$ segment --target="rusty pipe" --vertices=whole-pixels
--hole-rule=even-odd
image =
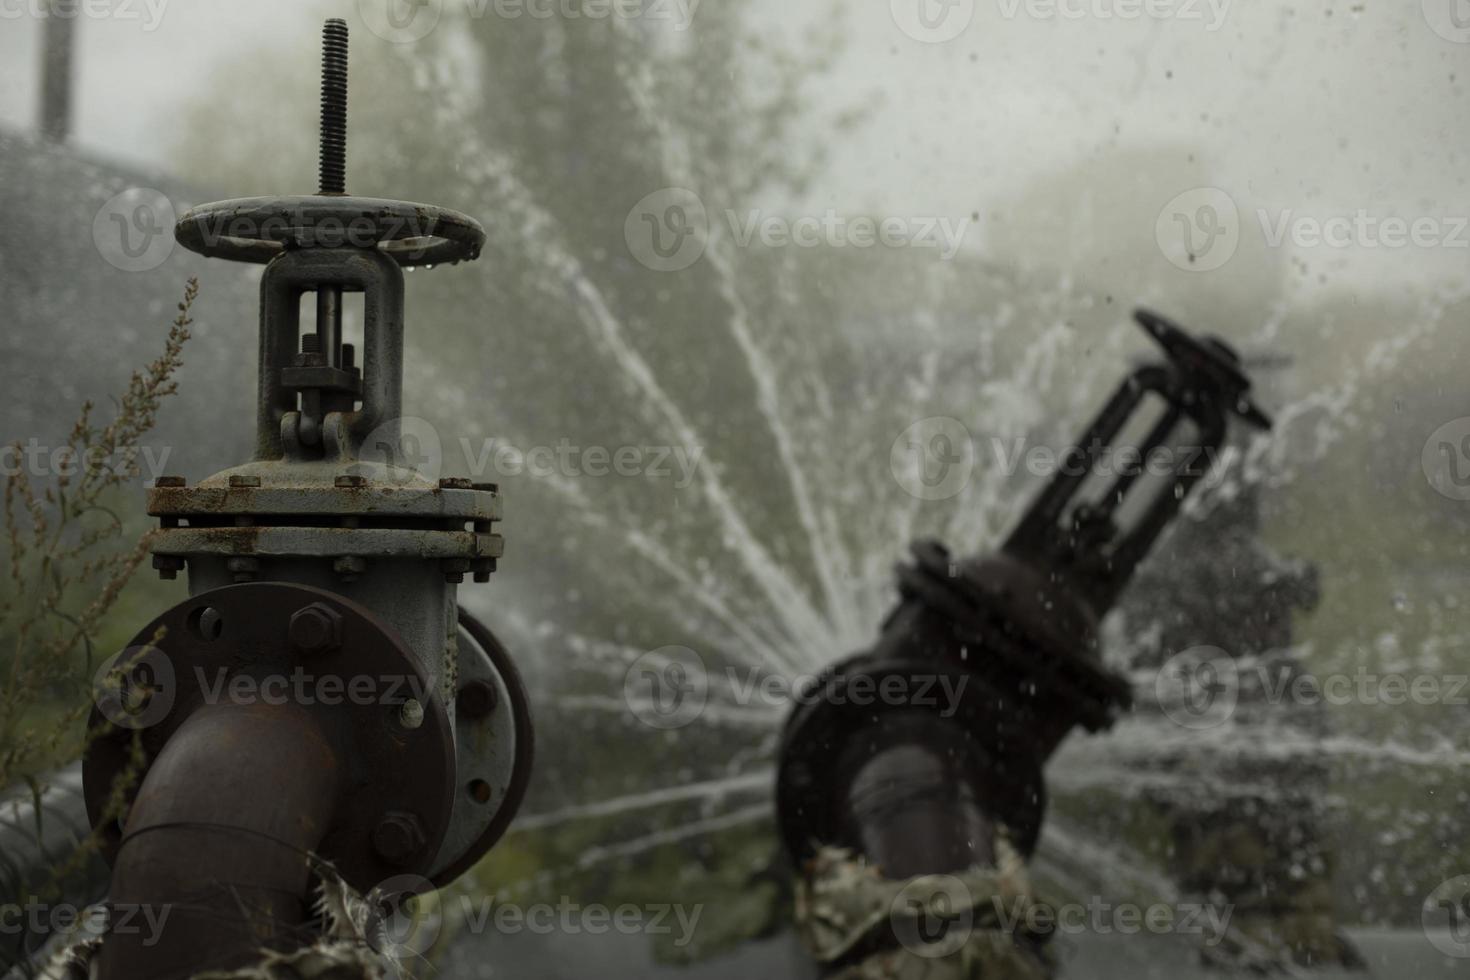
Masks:
[[[114,868],[110,901],[116,907],[142,910],[135,923],[159,922],[159,928],[113,929],[99,956],[101,980],[187,977],[203,970],[238,967],[258,959],[260,948],[291,948],[303,944],[302,925],[309,909],[310,854],[316,850],[331,823],[343,781],[342,755],[315,716],[295,704],[221,704],[196,710],[167,742],[148,772],[129,811]]]
[[[878,723],[855,739],[839,766],[845,773],[839,819],[840,840],[851,844],[888,878],[902,879],[929,874],[942,874],[977,866],[995,866],[996,860],[994,845],[1001,814],[994,812],[974,774],[978,769],[964,733],[951,723],[930,713],[911,712],[886,725]]]

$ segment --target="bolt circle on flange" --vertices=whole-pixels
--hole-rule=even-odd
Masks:
[[[426,873],[445,835],[462,782],[455,768],[454,731],[446,706],[436,697],[416,701],[420,720],[414,729],[382,723],[385,709],[397,716],[414,692],[435,690],[435,683],[396,630],[365,607],[341,595],[313,587],[273,582],[227,585],[188,598],[143,627],[139,643],[151,642],[174,668],[173,697],[155,703],[171,702],[171,709],[139,733],[144,753],[142,771],[136,770],[132,738],[95,738],[83,760],[84,790],[89,818],[102,835],[102,857],[112,863],[123,840],[119,831],[108,829],[116,780],[125,774],[137,777],[122,803],[128,804],[166,744],[198,711],[272,709],[284,695],[284,709],[317,713],[339,759],[352,759],[375,778],[343,782],[332,823],[325,829],[319,851],[359,891],[395,873]],[[318,604],[340,618],[340,642],[332,649],[319,649],[305,664],[291,643],[291,618]],[[425,842],[403,862],[391,862],[382,855],[374,832],[393,813],[412,813]],[[191,618],[203,622],[205,608],[216,611],[224,628],[210,641],[190,626]],[[99,706],[93,710],[88,728],[105,732],[116,726]],[[315,624],[297,626],[310,646],[320,635]],[[389,839],[386,850],[396,853],[403,848]],[[358,696],[369,679],[368,694]]]
[[[486,625],[462,607],[458,610],[460,690],[482,680],[494,691],[494,705],[481,719],[460,709],[455,719],[459,783],[449,828],[428,877],[436,887],[444,887],[474,866],[506,832],[525,797],[534,763],[534,731],[529,700],[515,665],[503,644]]]

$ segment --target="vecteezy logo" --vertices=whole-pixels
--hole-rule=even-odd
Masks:
[[[1431,487],[1446,498],[1461,501],[1470,500],[1470,417],[1460,417],[1438,427],[1427,440],[1421,453],[1421,467]]]
[[[684,727],[700,716],[708,700],[708,675],[701,657],[696,651],[680,646],[667,646],[641,655],[629,668],[624,677],[624,699],[633,715],[650,727],[662,730],[671,730]]]
[[[1456,43],[1470,43],[1470,0],[1422,0],[1422,9],[1424,18],[1434,33],[1446,40]]]
[[[974,446],[968,429],[959,421],[951,417],[936,416],[919,420],[904,430],[892,444],[890,455],[890,468],[897,482],[910,495],[922,500],[938,500],[953,497],[968,485],[975,462]]]
[[[1202,730],[1218,727],[1232,716],[1239,699],[1239,674],[1234,659],[1224,650],[1211,646],[1196,646],[1185,650],[1170,658],[1160,669],[1155,680],[1155,693],[1160,707],[1168,718],[1185,729]]]
[[[1470,958],[1470,875],[1461,875],[1441,883],[1425,900],[1421,915],[1424,932],[1432,945],[1444,955],[1454,958]]]
[[[359,15],[370,31],[379,37],[393,43],[409,43],[426,37],[437,25],[442,13],[443,0],[358,0]]]
[[[975,5],[973,0],[890,0],[890,12],[895,23],[903,33],[917,41],[928,43],[942,43],[953,39],[963,33],[973,18]]]
[[[1171,264],[1188,271],[1203,272],[1220,268],[1233,256],[1239,244],[1241,229],[1237,208],[1232,198],[1221,189],[1213,187],[1198,187],[1184,192],[1171,199],[1160,212],[1156,220],[1155,237],[1162,252]]]
[[[408,960],[417,960],[431,949],[442,931],[443,917],[440,901],[434,886],[427,880],[417,875],[406,874],[392,877],[378,884],[363,897],[368,911],[362,928],[365,938],[371,948],[396,964]]]
[[[663,272],[677,271],[689,267],[701,257],[705,249],[709,231],[707,215],[702,201],[693,191],[678,187],[667,187],[646,195],[629,212],[624,225],[625,241],[631,253],[639,263],[652,270]]]
[[[377,426],[364,438],[359,454],[359,462],[348,468],[349,473],[366,477],[370,481],[403,486],[420,478],[435,482],[442,473],[444,457],[442,443],[437,429],[428,420],[417,417],[403,417]]]
[[[133,730],[145,729],[163,720],[172,708],[176,694],[175,672],[170,658],[156,646],[134,646],[125,649],[102,664],[93,677],[93,700],[100,713],[118,728]]]
[[[149,271],[161,265],[171,254],[174,244],[173,230],[176,219],[176,212],[169,198],[161,192],[151,188],[133,187],[116,194],[103,204],[95,216],[92,231],[94,243],[99,253],[107,262],[120,270],[130,272]]]
[[[939,958],[949,956],[959,950],[970,937],[974,924],[973,896],[967,886],[957,877],[946,875],[931,875],[913,879],[896,895],[890,907],[890,921],[894,935],[908,951],[925,958]]]

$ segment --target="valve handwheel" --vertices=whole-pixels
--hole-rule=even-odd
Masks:
[[[1207,382],[1225,398],[1231,411],[1256,428],[1269,429],[1272,421],[1249,397],[1251,382],[1241,369],[1239,356],[1227,343],[1213,336],[1198,338],[1166,317],[1144,308],[1134,310],[1134,319],[1164,350],[1172,362],[1189,374]]]
[[[204,256],[264,264],[291,248],[378,248],[405,268],[477,259],[485,239],[484,229],[476,220],[455,210],[411,202],[350,196],[312,195],[304,196],[243,198],[210,203],[191,209],[180,218],[174,231],[179,244]]]
[[[482,226],[469,216],[453,210],[412,202],[348,196],[346,192],[348,29],[344,20],[333,18],[326,22],[323,39],[318,195],[244,198],[205,204],[187,211],[176,224],[175,237],[181,245],[204,256],[266,264],[289,248],[348,247],[381,250],[404,268],[477,259],[486,237]]]

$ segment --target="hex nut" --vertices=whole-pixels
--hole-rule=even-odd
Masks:
[[[418,819],[414,814],[402,811],[391,811],[382,818],[374,829],[372,839],[376,853],[385,860],[395,864],[407,864],[425,845],[426,839]]]
[[[185,567],[185,560],[179,556],[155,554],[152,557],[152,567],[158,571],[160,579],[172,580],[177,578],[177,573]]]
[[[288,627],[288,636],[292,646],[298,653],[315,654],[335,649],[342,644],[342,619],[337,611],[325,603],[316,602],[302,608],[292,615]]]

